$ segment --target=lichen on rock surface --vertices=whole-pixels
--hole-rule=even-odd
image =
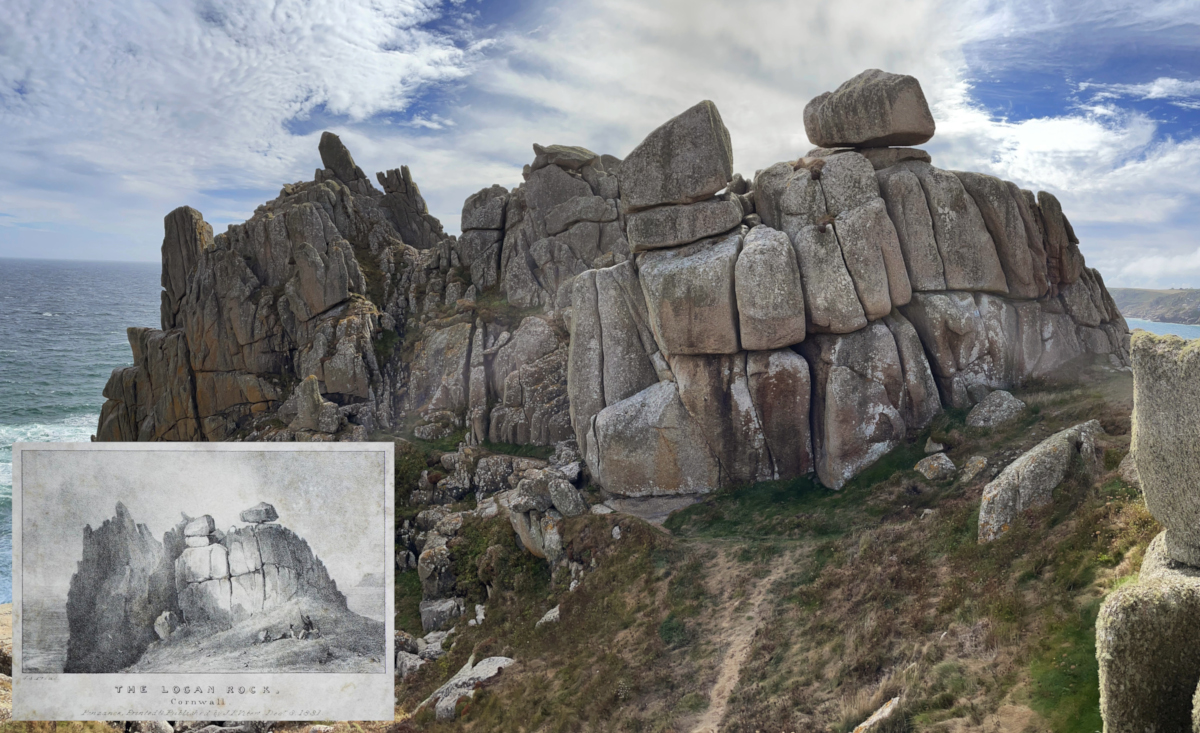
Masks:
[[[162,330],[130,330],[135,365],[113,372],[97,435],[100,440],[361,440],[378,431],[430,443],[558,445],[572,439],[581,453],[580,479],[619,497],[703,493],[742,483],[808,474],[834,489],[931,424],[943,408],[969,408],[995,391],[1074,376],[1068,365],[1097,356],[1128,362],[1128,328],[1095,270],[1085,267],[1077,239],[1056,198],[984,174],[939,170],[917,145],[931,138],[935,125],[917,79],[870,69],[808,105],[804,123],[817,150],[758,170],[751,181],[735,173],[730,134],[712,101],[699,102],[656,128],[622,160],[571,144],[535,145],[521,185],[483,187],[463,202],[460,237],[445,236],[405,166],[377,176],[385,191],[376,191],[335,134],[321,136],[322,167],[312,181],[290,184],[246,222],[215,236],[194,209],[168,215],[164,242]],[[465,468],[461,477],[426,477],[412,496],[456,500],[477,489]]]

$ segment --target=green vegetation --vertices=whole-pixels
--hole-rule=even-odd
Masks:
[[[493,453],[522,457],[536,458],[545,460],[554,455],[554,446],[539,446],[527,444],[493,443],[489,441],[485,441],[481,444],[484,449]]]
[[[377,360],[381,365],[389,361],[395,350],[401,341],[399,334],[395,330],[383,330],[379,338],[374,341],[374,348]]]
[[[416,636],[423,635],[419,606],[422,596],[422,589],[420,579],[415,571],[396,573],[395,580],[395,627]]]
[[[1053,624],[1038,645],[1036,657],[1029,667],[1033,685],[1030,695],[1032,708],[1049,721],[1053,729],[1065,733],[1089,733],[1103,728],[1099,707],[1099,679],[1095,643],[1095,624],[1100,602],[1096,599],[1086,604],[1074,615]]]
[[[504,293],[497,287],[493,287],[478,295],[476,303],[476,314],[486,322],[497,324],[510,331],[516,328],[525,317],[540,314],[544,311],[540,306],[534,306],[522,308],[509,303]]]
[[[569,592],[570,572],[549,575],[545,564],[521,550],[506,519],[468,520],[452,544],[460,593],[472,602],[488,597],[488,618],[481,627],[460,628],[451,654],[400,685],[400,709],[410,709],[473,653],[510,655],[522,662],[476,693],[457,723],[438,723],[424,711],[400,730],[462,731],[577,730],[686,731],[717,709],[709,697],[736,634],[749,647],[734,669],[738,683],[723,707],[722,732],[823,729],[850,731],[887,701],[901,695],[902,706],[885,731],[999,728],[1095,731],[1099,726],[1094,624],[1103,596],[1135,574],[1147,542],[1159,531],[1137,492],[1114,474],[1129,442],[1128,376],[1123,382],[1067,391],[1044,385],[1017,395],[1031,407],[1021,419],[1000,429],[982,430],[965,426],[965,411],[950,411],[836,492],[807,479],[766,482],[716,493],[668,518],[662,531],[628,516],[590,515],[564,520],[564,548],[570,560],[586,570],[576,590]],[[1100,476],[1063,483],[1048,506],[1027,513],[1003,537],[983,546],[976,541],[982,487],[1005,465],[1054,432],[1094,417],[1106,428]],[[960,468],[972,455],[988,456],[989,469],[972,481],[929,482],[913,469],[931,435]],[[559,604],[560,623],[534,629],[538,617]],[[614,541],[610,530],[619,522],[622,539]]]
[[[409,710],[458,669],[472,653],[478,658],[500,654],[527,661],[498,677],[498,687],[485,686],[463,710],[460,721],[440,724],[424,711],[399,729],[436,731],[623,730],[663,731],[672,729],[672,722],[706,706],[709,679],[699,679],[692,649],[691,621],[708,602],[701,576],[704,567],[667,535],[636,519],[587,515],[565,520],[564,547],[568,557],[591,568],[584,583],[571,593],[565,589],[569,578],[550,577],[543,560],[526,567],[529,555],[516,547],[508,521],[500,517],[464,525],[456,568],[466,575],[474,564],[477,582],[491,586],[487,617],[482,626],[459,626],[450,652],[398,685],[400,708]],[[561,621],[535,629],[535,622],[555,604],[560,606]],[[613,540],[611,528],[620,523],[621,540]],[[659,636],[664,627],[672,644]]]

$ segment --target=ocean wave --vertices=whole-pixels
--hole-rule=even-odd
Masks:
[[[10,498],[12,494],[12,448],[15,442],[89,442],[98,422],[98,414],[85,414],[68,417],[59,421],[12,424],[0,424],[0,499]]]

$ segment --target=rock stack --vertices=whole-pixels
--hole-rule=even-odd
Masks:
[[[171,606],[175,590],[169,581],[163,583],[156,572],[163,559],[163,548],[152,536],[145,524],[137,524],[123,503],[117,503],[114,517],[94,530],[89,526],[84,529],[82,557],[71,580],[66,609],[69,634],[64,673],[106,673],[115,672],[134,663],[157,636],[153,626],[159,615]]]
[[[1200,626],[1200,496],[1196,479],[1200,472],[1200,352],[1181,338],[1140,332],[1133,338],[1134,402],[1131,450],[1149,511],[1166,528],[1148,547],[1136,582],[1119,587],[1106,599],[1097,619],[1097,654],[1100,665],[1100,703],[1106,731],[1162,730],[1200,730],[1200,643],[1195,632]]]
[[[574,145],[536,145],[519,187],[485,187],[464,202],[461,238],[445,237],[405,167],[378,175],[385,192],[374,189],[335,135],[322,136],[316,181],[289,184],[248,221],[216,236],[193,209],[168,215],[164,245],[162,330],[130,330],[135,366],[116,371],[106,385],[99,440],[362,440],[374,429],[410,429],[417,438],[541,445],[577,440],[592,482],[619,496],[701,493],[723,486],[815,472],[822,483],[835,488],[929,423],[942,407],[968,408],[990,392],[1065,373],[1073,359],[1095,355],[1126,365],[1128,330],[1097,271],[1086,268],[1072,228],[1056,199],[986,175],[938,170],[919,146],[934,134],[934,121],[916,79],[871,69],[808,105],[804,123],[817,150],[756,172],[751,183],[735,172],[730,136],[714,103],[704,100],[657,128],[623,160]],[[447,475],[419,495],[450,497],[481,488]]]
[[[264,502],[241,512],[240,518],[250,526],[230,529],[224,536],[217,532],[212,518],[207,515],[191,521],[184,530],[187,547],[176,561],[176,588],[184,622],[225,628],[301,596],[315,597],[344,609],[345,601],[319,559],[314,556],[307,543],[286,528],[272,523],[279,518],[274,506]]]
[[[933,120],[916,79],[872,70],[817,98],[806,108],[805,125],[817,151],[757,172],[748,191],[733,177],[729,138],[711,102],[700,103],[656,130],[622,163],[620,181],[627,236],[637,260],[579,275],[574,284],[571,354],[568,378],[573,426],[595,480],[619,495],[691,493],[815,470],[821,482],[834,489],[918,430],[946,406],[967,407],[996,390],[1054,374],[1069,361],[1084,354],[1112,354],[1118,365],[1126,362],[1128,330],[1094,270],[1062,266],[1078,253],[1057,202],[987,176],[937,170],[923,151],[886,146],[921,144],[934,134]]]

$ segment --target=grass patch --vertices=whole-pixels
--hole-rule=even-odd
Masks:
[[[379,338],[375,340],[373,344],[377,360],[381,366],[389,361],[402,340],[398,333],[394,330],[383,330]]]
[[[509,303],[504,293],[497,287],[493,287],[478,295],[476,302],[476,312],[478,316],[488,323],[498,324],[511,331],[517,327],[524,318],[541,314],[543,310],[542,306],[519,307]]]
[[[419,606],[422,599],[422,589],[420,580],[416,571],[396,572],[395,579],[395,627],[416,636],[423,636],[424,632],[422,628]]]
[[[553,456],[555,450],[554,446],[540,446],[528,444],[493,443],[485,440],[481,446],[488,451],[494,453],[520,457],[536,458],[546,460]]]
[[[1104,728],[1099,707],[1098,665],[1095,648],[1095,623],[1100,604],[1098,599],[1087,604],[1076,614],[1051,626],[1049,632],[1039,643],[1037,656],[1029,667],[1032,684],[1030,692],[1030,706],[1051,724],[1052,729],[1060,733],[1090,733]]]

